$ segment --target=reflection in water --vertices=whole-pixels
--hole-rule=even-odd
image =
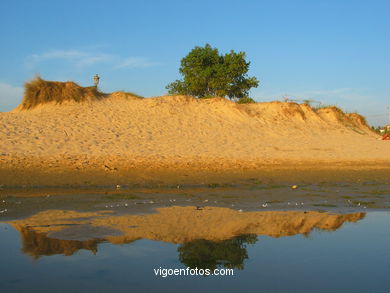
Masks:
[[[132,215],[114,214],[87,216],[78,212],[45,212],[23,219],[0,225],[0,292],[162,292],[175,292],[179,291],[194,292],[255,292],[259,291],[270,292],[316,292],[320,293],[337,292],[388,292],[388,281],[390,257],[388,246],[390,239],[389,228],[390,212],[369,212],[365,221],[359,221],[366,215],[361,213],[341,214],[331,214],[295,211],[289,212],[238,212],[228,209],[210,208],[205,212],[187,207],[159,210],[156,214]],[[186,267],[208,269],[233,269],[234,276],[212,276],[208,277],[155,275],[155,269],[168,270],[181,269]],[[128,245],[114,245],[126,239],[130,240],[136,237],[147,238]],[[37,258],[43,254],[42,260],[31,261],[30,256]],[[173,244],[154,240],[174,240]],[[113,229],[123,234],[114,236]],[[302,235],[311,234],[310,241]],[[296,237],[283,237],[295,233]],[[348,222],[358,222],[354,224],[342,225]],[[93,256],[98,246],[99,252]],[[22,246],[20,250],[18,235]],[[73,255],[64,256],[52,254]]]
[[[222,266],[226,268],[240,269],[244,269],[244,260],[248,258],[246,247],[246,244],[253,244],[257,242],[257,235],[250,234],[248,235],[243,235],[231,238],[226,240],[214,242],[212,241],[202,239],[193,241],[180,245],[178,249],[180,262],[181,262],[188,267],[193,268],[198,268],[214,270],[215,269]]]
[[[247,257],[245,244],[250,243],[255,243],[258,235],[265,235],[273,237],[279,237],[299,234],[308,235],[313,229],[336,230],[345,222],[355,222],[365,217],[365,213],[339,214],[332,214],[309,211],[278,211],[240,212],[226,208],[214,207],[207,207],[201,210],[191,206],[181,207],[176,206],[157,209],[157,213],[140,215],[120,215],[105,211],[83,213],[74,211],[50,210],[41,212],[26,219],[16,220],[8,222],[21,234],[23,252],[34,257],[57,254],[71,255],[81,249],[87,249],[96,254],[98,243],[106,241],[116,244],[124,244],[140,239],[147,239],[180,244],[179,251],[181,261],[188,266],[207,267],[211,268],[221,265],[242,268],[243,262]]]
[[[30,255],[34,258],[38,258],[41,256],[46,256],[58,254],[63,254],[67,256],[73,255],[76,252],[81,249],[90,250],[93,254],[97,254],[97,248],[98,244],[102,242],[102,240],[94,239],[85,241],[71,240],[65,240],[49,238],[45,233],[39,233],[27,227],[27,228],[24,227],[19,230],[21,236],[22,244],[22,251],[26,254]]]

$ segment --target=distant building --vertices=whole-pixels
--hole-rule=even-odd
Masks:
[[[382,134],[386,133],[390,133],[390,124],[386,125],[379,129],[380,133]]]

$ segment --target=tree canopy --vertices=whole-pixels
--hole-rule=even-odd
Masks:
[[[227,97],[233,100],[248,99],[249,90],[253,87],[257,87],[259,83],[255,77],[248,77],[247,73],[249,69],[250,63],[245,60],[246,56],[244,52],[237,53],[232,50],[228,53],[224,55],[220,55],[218,49],[211,47],[208,43],[203,47],[196,46],[189,54],[181,60],[181,66],[179,71],[183,78],[182,80],[177,80],[167,85],[167,88],[170,94],[179,94],[190,95],[201,98],[210,97]]]

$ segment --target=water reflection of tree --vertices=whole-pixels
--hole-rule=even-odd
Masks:
[[[246,247],[246,244],[253,244],[257,242],[257,235],[251,234],[247,235],[243,235],[226,240],[216,242],[202,239],[193,241],[180,245],[178,249],[180,262],[181,262],[188,267],[195,268],[209,269],[213,270],[219,267],[242,269],[244,268],[244,260],[248,258]]]

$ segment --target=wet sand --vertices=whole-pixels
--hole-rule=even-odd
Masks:
[[[49,165],[45,167],[35,165],[27,162],[26,166],[0,168],[0,185],[4,187],[14,187],[33,186],[37,187],[60,186],[95,186],[120,185],[165,186],[178,184],[185,185],[220,184],[238,184],[253,180],[268,182],[274,181],[296,183],[318,183],[326,181],[333,182],[360,182],[367,181],[390,182],[390,165],[386,163],[375,163],[369,162],[353,163],[339,162],[327,163],[323,162],[319,163],[287,162],[279,164],[260,164],[256,166],[237,162],[228,166],[225,161],[223,167],[216,162],[207,164],[203,166],[192,166],[168,165],[156,167],[152,163],[139,166],[130,164],[122,168],[118,167],[115,171],[106,171],[99,168],[79,168],[71,166],[57,168],[44,161]]]
[[[302,183],[295,186],[287,182],[263,182],[253,179],[241,184],[209,184],[196,186],[176,185],[157,188],[155,187],[125,186],[98,188],[91,187],[79,188],[32,188],[0,189],[0,220],[21,219],[46,210],[57,209],[71,210],[81,212],[112,211],[118,214],[137,214],[154,213],[156,209],[174,206],[181,206],[218,207],[246,211],[273,211],[277,210],[286,211],[290,210],[347,213],[374,211],[379,210],[390,211],[390,183],[373,181],[351,182],[328,182],[324,181],[316,184],[308,183]]]

